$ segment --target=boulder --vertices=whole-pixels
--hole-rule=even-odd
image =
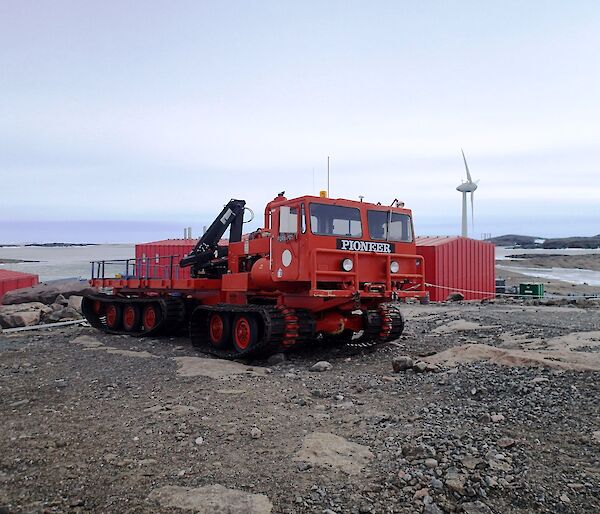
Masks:
[[[429,364],[423,361],[418,361],[414,363],[413,368],[415,371],[421,373],[427,371],[428,365]]]
[[[49,323],[64,321],[77,320],[82,318],[81,314],[74,309],[70,307],[65,307],[65,308],[53,312],[45,318],[45,321]]]
[[[311,371],[320,372],[322,372],[330,370],[333,368],[332,364],[326,361],[319,361],[310,368]]]
[[[54,300],[54,303],[64,306],[67,306],[68,304],[68,300],[63,294],[59,294]]]
[[[394,372],[398,373],[398,372],[407,370],[413,367],[414,363],[413,359],[408,356],[399,356],[392,359],[392,365]]]
[[[79,313],[82,313],[81,305],[82,305],[83,296],[77,295],[71,295],[68,300],[67,306],[73,309]]]
[[[9,315],[24,312],[34,312],[39,311],[43,314],[52,313],[52,308],[40,302],[30,302],[14,305],[0,305],[0,314]]]
[[[460,293],[456,292],[452,292],[454,293],[450,293],[446,299],[446,301],[460,301],[464,300],[464,295]]]
[[[2,299],[2,303],[5,305],[19,304],[33,302],[40,302],[49,305],[53,303],[60,303],[66,299],[73,295],[81,296],[96,292],[87,281],[73,280],[64,280],[53,282],[40,284],[27,288],[19,289],[7,292]]]
[[[41,311],[32,311],[18,312],[14,314],[0,314],[0,325],[4,328],[14,328],[34,325],[39,324],[41,316]]]
[[[14,305],[6,305],[0,306],[0,326],[4,328],[14,328],[38,324],[45,316],[52,312],[51,308],[39,302],[31,302],[27,303]]]

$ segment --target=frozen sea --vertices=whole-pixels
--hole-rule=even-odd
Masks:
[[[99,245],[63,247],[26,246],[16,247],[0,247],[0,258],[39,261],[35,262],[14,263],[0,264],[0,269],[7,269],[37,274],[42,281],[66,278],[78,278],[89,279],[91,274],[91,261],[102,260],[113,260],[135,258],[135,244],[99,244]]]
[[[498,265],[499,268],[537,278],[558,280],[574,284],[596,286],[600,286],[600,271],[581,269],[553,267],[549,268],[517,266],[511,266],[509,255],[535,254],[542,255],[583,255],[596,254],[600,255],[600,249],[579,249],[575,248],[567,249],[517,249],[498,247],[496,249],[496,259],[503,262]]]
[[[600,254],[600,248],[596,249],[582,249],[578,248],[556,249],[518,249],[503,247],[496,247],[496,260],[503,260],[507,259],[510,260],[508,256],[513,255],[521,255],[525,254],[540,255],[564,255],[568,256],[575,255],[579,255]]]

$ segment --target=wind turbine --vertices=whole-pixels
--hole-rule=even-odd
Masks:
[[[477,185],[479,181],[474,182],[471,177],[471,176],[463,149],[461,149],[466,171],[467,181],[463,181],[456,189],[462,193],[462,231],[461,233],[462,237],[468,237],[467,205],[467,194],[471,193],[471,215],[472,225],[474,225],[474,200],[473,202],[474,193],[478,186]]]

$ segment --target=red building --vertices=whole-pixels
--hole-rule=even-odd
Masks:
[[[440,237],[418,237],[416,242],[418,254],[423,256],[425,263],[425,280],[428,285],[431,301],[444,301],[450,293],[457,292],[463,294],[466,300],[477,300],[495,297],[495,246],[491,243],[455,236],[442,236]]]
[[[175,279],[182,278],[190,278],[190,267],[181,268],[177,265],[181,259],[191,251],[197,242],[197,239],[169,239],[165,240],[136,244],[135,251],[136,260],[135,267],[135,275],[141,277],[164,278],[170,278],[171,268],[172,263],[172,272],[178,276],[171,277]]]
[[[0,303],[2,303],[2,299],[5,293],[17,289],[25,288],[33,286],[39,283],[38,275],[19,272],[10,270],[0,269]]]

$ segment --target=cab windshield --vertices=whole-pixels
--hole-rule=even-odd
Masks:
[[[328,235],[358,237],[362,237],[362,230],[360,210],[356,208],[346,207],[327,204],[322,204],[310,203],[310,225],[312,233],[318,235]]]
[[[368,220],[370,237],[374,240],[380,240],[400,242],[413,242],[412,225],[410,216],[406,214],[391,211],[368,210]]]

